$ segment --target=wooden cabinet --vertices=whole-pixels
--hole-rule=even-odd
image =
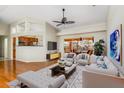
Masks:
[[[38,43],[38,38],[32,37],[20,36],[19,38],[18,36],[19,44],[17,45],[22,46],[34,46],[34,42],[36,46]]]
[[[47,58],[46,56],[47,60],[51,60],[58,59],[62,56],[61,55],[60,53],[50,53],[52,54],[47,54]]]

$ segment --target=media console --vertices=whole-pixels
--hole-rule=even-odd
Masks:
[[[50,53],[46,55],[47,60],[51,60],[58,59],[61,57],[61,53],[57,52],[58,53]]]

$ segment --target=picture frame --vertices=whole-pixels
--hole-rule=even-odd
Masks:
[[[117,26],[115,30],[114,28],[114,30],[110,35],[110,57],[111,57],[113,61],[122,66],[123,65],[122,62],[122,24],[121,24]]]

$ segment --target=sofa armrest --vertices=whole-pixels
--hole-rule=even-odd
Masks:
[[[86,88],[120,88],[124,87],[124,78],[116,77],[118,76],[109,75],[98,73],[92,71],[88,71],[87,70],[83,71],[83,75],[82,73],[83,79],[82,77],[83,81],[83,87]]]
[[[67,82],[66,82],[59,88],[68,88],[68,86],[69,86]]]
[[[47,86],[50,88],[60,88],[62,85],[64,86],[63,87],[66,85],[63,85],[64,84],[65,80],[65,76],[63,75],[62,75],[60,76],[53,81]]]

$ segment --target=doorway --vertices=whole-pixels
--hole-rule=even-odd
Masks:
[[[0,60],[3,60],[8,58],[8,37],[6,36],[0,36]]]

